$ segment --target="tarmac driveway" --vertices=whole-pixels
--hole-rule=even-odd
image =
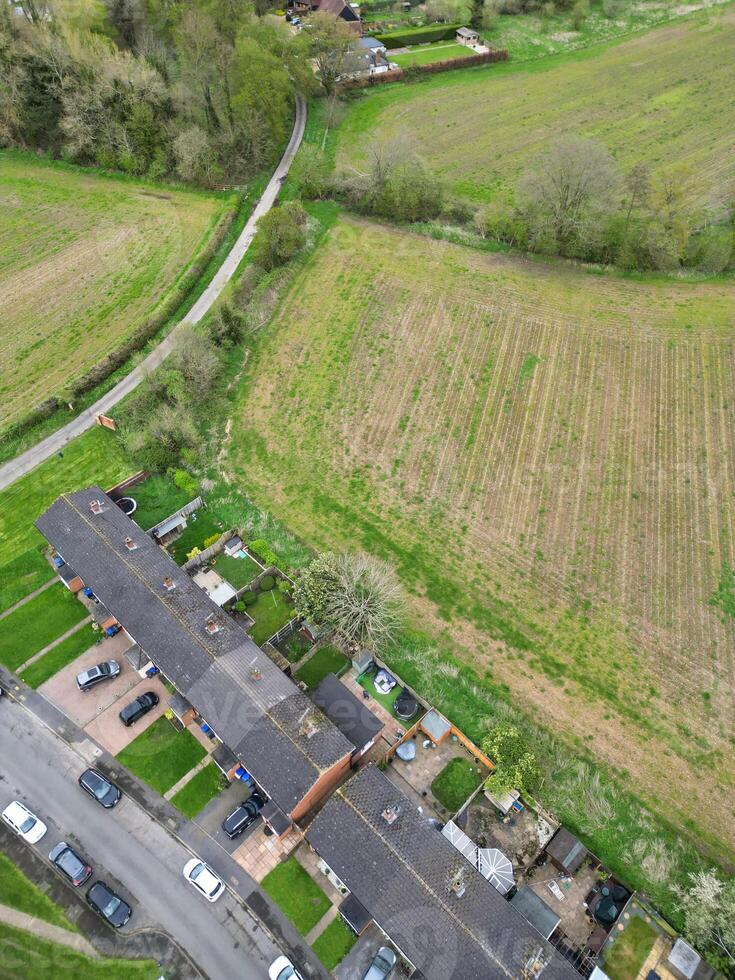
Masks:
[[[194,818],[194,822],[225,850],[231,855],[255,830],[263,827],[262,818],[258,819],[238,837],[233,840],[227,837],[221,827],[222,822],[237,806],[248,798],[250,791],[241,781],[235,780],[229,787],[221,792],[209,802],[203,810]]]
[[[138,683],[129,688],[112,704],[85,726],[85,731],[112,755],[116,755],[160,717],[162,716],[167,708],[169,693],[159,677],[139,679],[136,672],[130,671]],[[127,704],[141,694],[151,690],[159,696],[158,705],[130,727],[124,726],[118,716],[121,709]]]
[[[124,657],[124,651],[133,645],[131,639],[121,631],[113,637],[107,637],[100,643],[94,645],[40,686],[39,691],[50,700],[78,725],[86,725],[139,683],[140,679]],[[83,670],[109,659],[117,660],[121,668],[120,675],[112,680],[104,682],[84,693],[80,692],[76,684],[76,675]]]

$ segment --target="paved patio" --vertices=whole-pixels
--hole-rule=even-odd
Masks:
[[[566,876],[548,860],[544,865],[537,869],[527,883],[531,888],[561,919],[561,927],[568,937],[579,947],[583,947],[594,930],[596,925],[588,915],[585,900],[590,891],[600,882],[596,869],[589,864],[583,864],[572,879]],[[562,897],[560,899],[548,885],[555,884]]]
[[[257,829],[231,854],[235,861],[255,880],[259,882],[297,847],[303,839],[302,831],[292,829],[280,838],[273,835],[266,835],[264,831],[265,826],[261,820],[254,825]]]

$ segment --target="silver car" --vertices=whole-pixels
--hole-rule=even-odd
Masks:
[[[100,683],[118,676],[120,672],[120,666],[117,661],[111,660],[99,664],[79,673],[76,679],[77,685],[80,691],[85,692]]]
[[[385,980],[391,973],[396,963],[397,958],[395,952],[391,949],[387,947],[381,947],[374,956],[368,968],[367,972],[363,975],[363,980]]]

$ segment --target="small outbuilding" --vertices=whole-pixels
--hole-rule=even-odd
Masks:
[[[462,27],[457,30],[455,37],[457,43],[469,46],[473,46],[478,45],[480,40],[478,32],[470,28]]]
[[[242,538],[238,536],[234,536],[227,541],[224,546],[224,553],[228,556],[233,556],[243,549],[244,546]]]
[[[580,867],[588,855],[588,851],[580,841],[562,826],[547,845],[545,850],[554,865],[561,871],[572,876]]]

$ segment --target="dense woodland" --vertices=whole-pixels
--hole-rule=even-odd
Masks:
[[[22,0],[0,6],[0,144],[42,149],[79,163],[96,165],[154,179],[174,178],[207,186],[238,183],[270,163],[279,154],[289,129],[295,89],[308,92],[313,84],[307,36],[294,36],[283,22],[267,14],[262,0],[93,0]]]

